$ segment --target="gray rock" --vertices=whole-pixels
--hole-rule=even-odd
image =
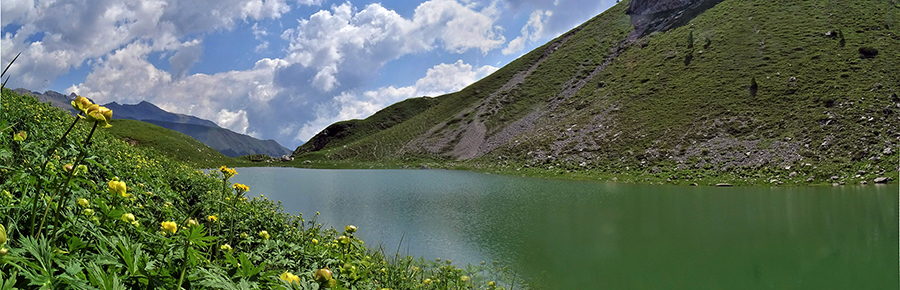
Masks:
[[[690,186],[698,186],[698,184],[696,183],[691,183]]]
[[[793,171],[795,172],[792,172],[788,175],[792,178],[797,176],[797,172]]]
[[[867,181],[863,180],[864,181],[860,181],[861,186],[862,185],[866,185],[867,183]]]
[[[809,177],[811,178],[805,179],[807,180],[805,181],[809,183],[814,182],[814,178],[813,177]]]
[[[833,176],[832,175],[831,180],[837,180],[841,177],[837,176]]]
[[[730,187],[734,185],[727,183],[726,183],[718,183],[714,186],[719,187]]]
[[[891,155],[893,153],[893,149],[890,147],[885,147],[882,153],[885,155]]]
[[[888,183],[889,179],[888,177],[878,177],[873,180],[874,183],[879,184],[884,184]]]
[[[303,161],[304,164],[308,164],[313,163],[309,160],[307,160]]]
[[[834,187],[841,185],[838,183],[832,183],[832,186],[836,186]]]

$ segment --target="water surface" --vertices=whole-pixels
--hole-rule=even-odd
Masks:
[[[352,223],[360,228],[358,236],[370,246],[382,245],[387,253],[397,251],[419,257],[452,259],[456,265],[498,260],[530,277],[541,277],[547,288],[635,289],[898,289],[898,186],[878,186],[787,188],[740,187],[730,188],[630,185],[537,179],[443,170],[321,170],[282,168],[241,168],[233,180],[251,186],[250,195],[263,194],[270,199],[281,200],[288,213],[302,212],[307,219],[319,210],[319,222],[339,228]]]

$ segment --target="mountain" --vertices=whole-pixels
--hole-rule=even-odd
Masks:
[[[119,139],[123,140],[133,146],[154,150],[172,159],[190,163],[202,168],[214,168],[226,164],[232,164],[239,161],[228,157],[191,137],[177,131],[165,128],[146,122],[127,119],[114,119],[110,128],[105,131]]]
[[[115,102],[108,103],[104,106],[114,111],[114,118],[138,120],[151,120],[182,124],[192,124],[216,128],[220,126],[211,121],[188,115],[182,114],[171,113],[162,109],[151,103],[146,101],[141,101],[140,103],[131,105],[121,105]]]
[[[240,134],[218,126],[214,122],[193,116],[168,112],[147,101],[143,101],[137,104],[124,105],[113,102],[103,105],[114,111],[113,119],[127,119],[143,121],[183,133],[230,157],[249,155],[263,154],[275,157],[291,154],[291,150],[287,149],[273,140],[260,140],[248,135]],[[72,114],[76,114],[70,103],[76,97],[75,93],[64,95],[54,91],[47,91],[43,94],[20,88],[15,91],[24,95],[32,95],[42,102],[49,102],[53,106],[68,111]],[[132,126],[136,128],[145,128],[138,126]]]
[[[282,146],[274,140],[260,140],[247,135],[237,133],[227,129],[216,127],[211,127],[194,124],[175,123],[156,120],[142,120],[143,121],[162,127],[174,130],[183,133],[196,139],[216,150],[229,157],[236,157],[246,155],[252,155],[263,154],[275,157],[292,154],[290,150]]]
[[[42,93],[31,91],[27,89],[21,88],[13,90],[21,95],[31,95],[38,99],[42,103],[49,103],[53,106],[69,112],[74,115],[77,111],[72,107],[71,102],[73,100],[78,96],[73,93],[69,95],[65,95],[54,91],[49,91],[49,90],[42,94]]]
[[[338,137],[329,128],[310,140],[320,143],[295,150],[295,157],[353,161],[435,162],[501,171],[529,171],[587,176],[632,176],[681,184],[702,183],[704,177],[715,177],[739,184],[859,182],[887,174],[896,177],[900,139],[900,1],[842,1],[626,0],[546,44],[530,52],[463,90],[434,98],[432,105],[414,114],[398,116],[393,125],[379,130],[344,128]]]

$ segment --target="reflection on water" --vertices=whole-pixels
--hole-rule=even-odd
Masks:
[[[540,277],[547,288],[576,287],[594,289],[898,289],[898,186],[795,188],[724,188],[622,185],[520,178],[454,171],[426,170],[312,170],[277,168],[243,168],[233,181],[250,185],[252,194],[262,194],[281,201],[290,213],[303,212],[305,218],[320,210],[319,221],[338,228],[351,223],[360,227],[359,236],[371,245],[383,244],[386,252],[399,251],[431,259],[438,257],[453,259],[457,265],[498,259],[530,277]]]

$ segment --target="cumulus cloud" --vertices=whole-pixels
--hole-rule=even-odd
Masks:
[[[452,0],[431,0],[418,5],[411,19],[404,18],[395,11],[389,10],[379,4],[370,4],[360,10],[348,3],[332,6],[330,10],[322,10],[306,19],[300,20],[297,27],[285,31],[281,37],[290,42],[285,60],[297,65],[289,79],[292,83],[299,79],[312,83],[313,87],[321,92],[330,92],[339,88],[353,88],[361,81],[371,76],[387,62],[408,54],[429,51],[440,45],[448,52],[459,53],[474,49],[485,53],[502,45],[506,41],[501,33],[502,29],[495,25],[496,10],[491,6],[479,10]]]
[[[315,119],[303,124],[294,140],[305,141],[332,123],[343,120],[364,118],[392,104],[408,98],[426,96],[437,96],[460,90],[499,69],[489,65],[476,68],[460,60],[452,64],[440,64],[428,69],[424,77],[416,81],[414,85],[403,87],[390,86],[358,93],[354,92],[344,92],[334,97],[332,103],[324,103],[317,106],[315,112]]]
[[[98,0],[85,1],[71,0],[48,1],[4,0],[0,10],[0,18],[5,29],[11,24],[19,24],[18,30],[2,35],[2,63],[8,63],[20,50],[24,54],[10,70],[16,76],[15,85],[26,87],[37,87],[45,80],[53,81],[57,77],[67,73],[70,69],[79,67],[87,60],[103,57],[120,48],[139,41],[157,51],[175,50],[181,48],[182,41],[188,34],[232,29],[236,23],[243,21],[279,18],[290,9],[289,0],[229,0],[207,1],[179,0]],[[320,5],[322,0],[299,0],[294,2],[304,5]]]
[[[567,31],[584,22],[617,3],[617,0],[513,0],[503,0],[510,11],[514,13],[523,12],[530,13],[533,18],[535,11],[540,10],[553,13],[542,20],[543,24],[543,35],[546,36],[558,35]]]
[[[544,27],[545,22],[553,15],[553,11],[544,11],[539,9],[532,12],[527,22],[521,30],[521,36],[518,37],[509,42],[508,46],[502,50],[503,55],[508,55],[522,51],[524,48],[526,40],[527,41],[533,42],[543,37]]]
[[[171,72],[176,80],[184,77],[192,66],[199,61],[202,53],[202,42],[198,40],[193,40],[195,41],[188,42],[182,45],[173,56],[169,58]]]

